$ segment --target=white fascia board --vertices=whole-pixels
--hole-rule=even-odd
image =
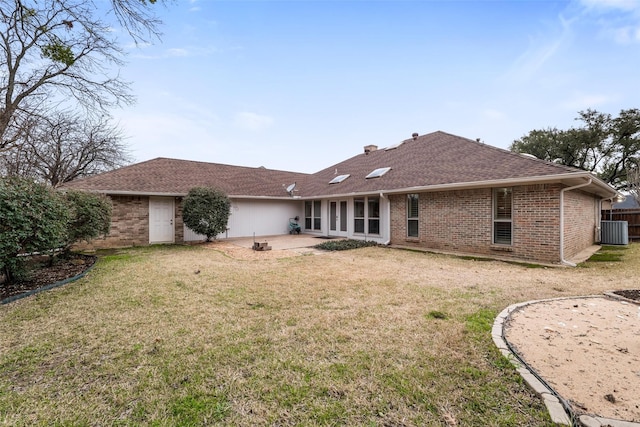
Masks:
[[[558,182],[563,184],[572,185],[569,181],[576,180],[592,180],[591,186],[601,191],[596,192],[602,197],[609,194],[609,197],[615,197],[619,192],[587,171],[583,173],[575,173],[552,175],[535,176],[522,179],[523,178],[496,179],[498,180],[468,182],[412,187],[391,190],[384,192],[388,194],[397,194],[402,193],[450,190],[462,190],[478,188],[505,187],[511,187],[519,185],[524,185],[545,184]]]
[[[147,192],[125,191],[97,190],[82,190],[84,191],[88,191],[96,193],[100,193],[110,195],[144,196],[161,197],[185,197],[188,193],[168,192]],[[274,196],[258,196],[236,195],[227,195],[228,198],[233,199],[247,199],[270,200],[278,200],[282,201],[291,200],[301,200],[298,196],[293,197],[287,196],[278,197]]]
[[[387,194],[397,194],[401,193],[449,190],[456,190],[507,186],[530,185],[559,182],[568,185],[573,185],[566,181],[575,180],[592,180],[591,187],[596,187],[596,193],[602,197],[606,195],[610,197],[615,197],[619,192],[589,172],[583,173],[573,173],[545,176],[537,176],[520,179],[512,179],[495,180],[461,183],[445,184],[429,186],[413,187],[401,189],[396,189],[384,192]]]
[[[92,193],[96,193],[108,195],[114,195],[137,196],[146,196],[169,197],[181,197],[186,196],[186,193],[178,193],[156,192],[146,192],[128,191],[124,191],[116,190],[118,191],[99,189],[81,189],[74,188],[70,190],[86,191]]]
[[[615,197],[620,193],[604,182],[588,172],[583,173],[572,173],[553,175],[536,176],[519,179],[508,178],[510,179],[455,183],[410,187],[388,190],[374,190],[363,192],[358,192],[317,196],[311,196],[303,198],[307,200],[323,198],[321,199],[327,199],[363,196],[373,194],[400,194],[422,192],[445,191],[507,186],[528,185],[559,182],[578,179],[593,179],[591,186],[600,190],[597,194],[603,198],[610,197]]]
[[[227,195],[231,199],[242,199],[265,200],[288,201],[299,201],[303,199],[299,196],[292,196],[294,197],[288,196],[255,196],[235,195]]]

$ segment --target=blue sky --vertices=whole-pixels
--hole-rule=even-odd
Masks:
[[[410,137],[413,132],[423,134],[439,130],[474,139],[502,148],[534,129],[574,126],[578,111],[590,108],[617,115],[621,109],[640,108],[640,1],[612,0],[552,1],[478,1],[252,0],[179,0],[156,9],[163,22],[163,39],[151,45],[127,46],[128,63],[119,73],[131,83],[138,103],[115,113],[136,161],[165,157],[305,172],[314,172],[362,152],[364,145],[390,146]]]

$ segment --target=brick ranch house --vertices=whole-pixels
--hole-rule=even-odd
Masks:
[[[64,187],[106,194],[113,200],[112,232],[104,239],[92,243],[97,248],[194,241],[202,239],[182,224],[181,203],[190,188],[197,186],[213,186],[225,191],[231,200],[231,212],[227,231],[218,238],[261,236],[288,234],[288,219],[298,216],[304,233],[372,240],[385,244],[547,263],[569,263],[568,259],[599,241],[601,208],[619,196],[616,190],[590,173],[497,148],[472,140],[438,131],[409,139],[385,148],[366,146],[364,152],[313,174],[309,174],[163,158],[158,158],[68,183]]]

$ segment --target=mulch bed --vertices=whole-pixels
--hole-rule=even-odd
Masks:
[[[31,260],[32,268],[28,274],[28,278],[11,284],[4,283],[0,283],[0,301],[24,293],[71,278],[82,273],[91,267],[95,263],[97,258],[95,256],[79,254],[73,254],[71,258],[67,259],[56,259],[51,267],[46,266],[46,260],[42,258]]]

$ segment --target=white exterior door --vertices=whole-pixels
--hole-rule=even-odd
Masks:
[[[174,198],[158,198],[150,197],[149,202],[149,243],[173,243],[175,238],[174,223]]]
[[[330,234],[336,236],[347,236],[347,201],[331,201],[329,205],[329,210]]]

